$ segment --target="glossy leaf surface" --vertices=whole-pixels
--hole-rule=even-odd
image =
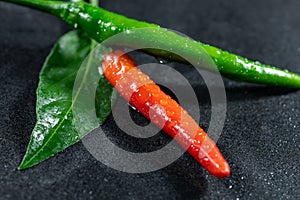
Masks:
[[[73,119],[73,108],[76,103],[73,94],[74,83],[76,79],[80,67],[90,52],[92,43],[90,38],[80,31],[71,31],[60,38],[55,45],[46,60],[40,75],[40,79],[37,91],[37,98],[36,107],[37,121],[32,133],[30,141],[25,155],[19,169],[28,168],[40,162],[61,151],[79,141],[84,136],[89,133],[88,131],[83,133],[78,134]],[[95,91],[95,102],[98,120],[96,125],[102,124],[111,111],[111,97],[113,93],[113,89],[104,76],[98,73],[97,76],[101,76],[98,87]],[[87,130],[91,129],[89,122],[86,122],[88,127]],[[80,89],[83,82],[78,82]],[[80,126],[85,127],[84,120]],[[83,120],[86,117],[82,116]]]

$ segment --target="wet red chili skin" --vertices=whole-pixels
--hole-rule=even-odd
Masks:
[[[104,57],[102,64],[103,71],[105,76],[110,82],[119,92],[121,96],[137,109],[146,117],[172,137],[184,148],[208,171],[213,175],[219,178],[223,178],[229,176],[230,172],[230,167],[220,152],[217,146],[199,126],[191,116],[174,100],[170,96],[166,94],[145,74],[141,70],[137,68],[135,62],[131,59],[129,55],[121,51],[118,50],[112,53],[107,53]]]

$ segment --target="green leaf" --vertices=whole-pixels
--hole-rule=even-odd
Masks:
[[[36,106],[37,122],[32,132],[31,138],[25,155],[21,164],[18,169],[24,169],[33,166],[40,162],[61,151],[77,142],[94,128],[103,123],[111,111],[111,99],[113,95],[113,89],[105,77],[96,71],[94,79],[86,76],[92,72],[88,70],[96,70],[95,65],[99,66],[101,59],[99,59],[99,51],[96,58],[91,58],[90,52],[93,47],[93,42],[83,32],[76,30],[66,34],[59,39],[48,56],[41,71],[39,84],[37,90],[37,101]],[[93,110],[95,114],[95,104],[97,111],[97,120],[96,124],[90,121],[86,113],[76,113],[76,118],[85,119],[80,121],[80,126],[86,128],[78,131],[74,122],[75,113],[73,108],[77,105],[80,105],[79,98],[85,94],[86,82],[92,80],[99,80],[100,75],[100,82],[96,82],[93,102]],[[79,74],[84,74],[83,79]]]
[[[107,80],[104,76],[105,75],[101,75],[100,78],[96,92],[95,103],[96,110],[96,114],[100,124],[103,124],[108,115],[111,113],[111,109],[112,105],[111,104],[115,102],[116,97],[117,93],[116,90],[113,89],[113,87]]]

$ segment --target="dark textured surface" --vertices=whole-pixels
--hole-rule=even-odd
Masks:
[[[211,176],[187,154],[166,168],[148,174],[128,174],[110,169],[93,158],[80,142],[32,169],[17,172],[16,168],[24,155],[35,120],[35,91],[38,81],[38,74],[44,60],[57,38],[69,29],[55,17],[43,13],[9,4],[0,3],[0,65],[1,69],[0,76],[0,129],[0,199],[74,199],[197,199],[201,198],[210,199],[300,199],[300,174],[299,163],[300,151],[299,126],[300,108],[300,91],[294,91],[234,82],[225,79],[228,103],[226,123],[218,144],[233,169],[231,176],[225,179],[217,179]],[[218,0],[188,1],[166,0],[160,1],[116,0],[112,1],[104,0],[100,4],[108,9],[131,17],[156,23],[182,32],[196,39],[266,63],[285,67],[300,74],[300,38],[299,14],[300,1],[258,0],[252,1],[240,0],[226,1]],[[209,106],[202,83],[194,86],[200,97],[204,96],[203,105],[200,106],[204,116],[209,116]],[[128,138],[112,134],[117,143],[126,148]],[[110,119],[105,126],[113,132],[114,128]],[[157,137],[159,145],[165,143],[165,136]],[[138,146],[131,144],[129,148],[139,150]],[[203,126],[207,124],[204,119]]]

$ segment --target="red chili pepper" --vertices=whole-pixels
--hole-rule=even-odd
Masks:
[[[187,148],[187,150],[200,164],[216,177],[221,178],[229,176],[230,172],[230,168],[227,162],[223,157],[216,145],[185,110],[174,100],[170,96],[166,94],[145,74],[141,70],[137,68],[135,63],[128,55],[121,51],[117,50],[116,52],[105,54],[102,66],[105,76],[110,82],[128,102],[141,112],[146,117],[176,140],[181,145]]]

